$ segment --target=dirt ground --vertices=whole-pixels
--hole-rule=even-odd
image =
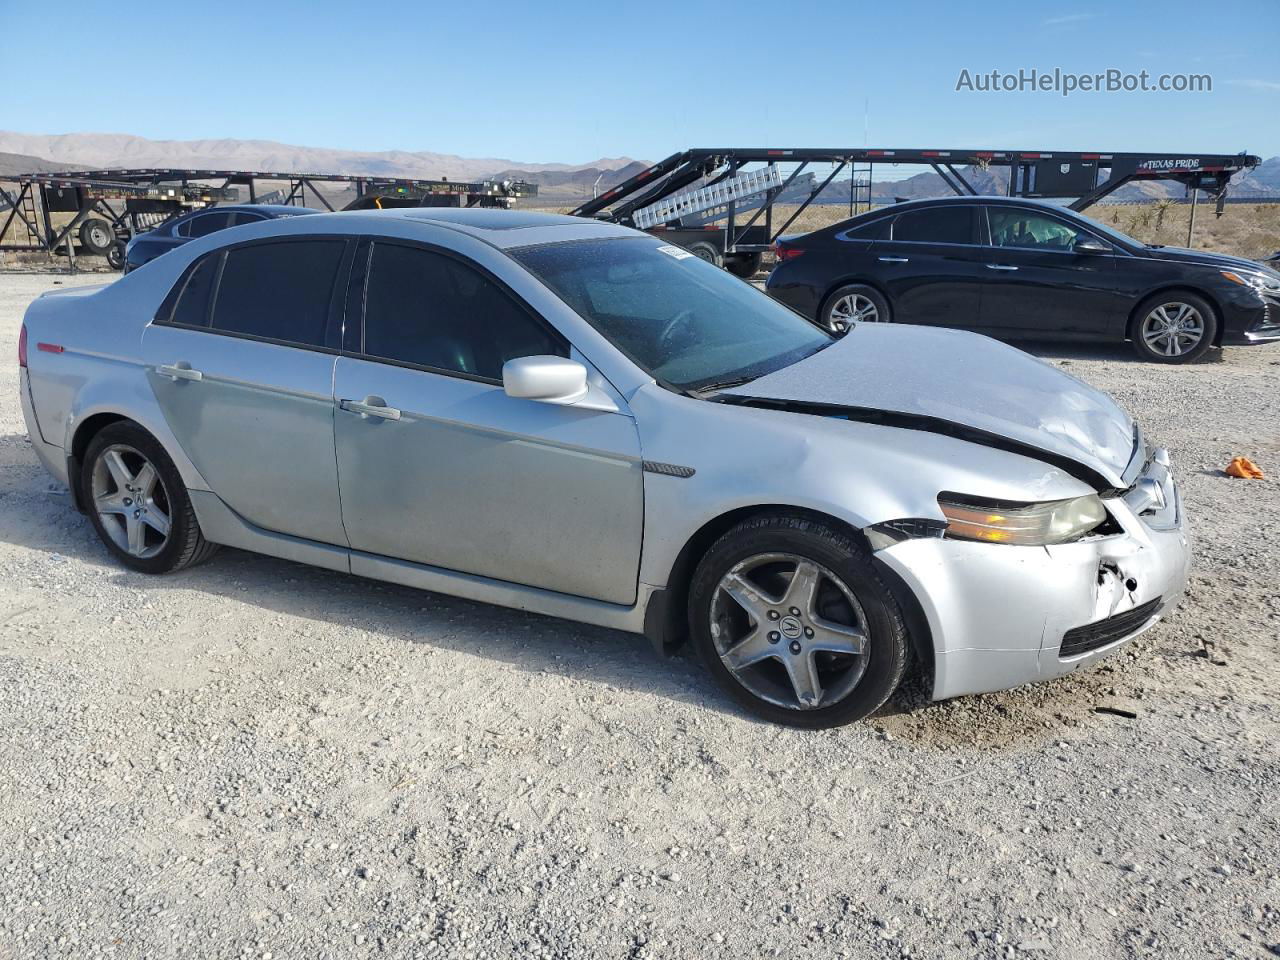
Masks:
[[[642,638],[387,585],[225,549],[209,564],[170,578],[146,578],[113,565],[86,521],[38,465],[25,437],[12,358],[0,376],[0,957],[550,958],[1269,957],[1280,951],[1280,348],[1231,348],[1187,369],[1142,365],[1121,347],[1037,351],[1117,396],[1172,453],[1197,545],[1189,594],[1173,616],[1098,669],[1038,686],[928,706],[908,692],[867,724],[812,734],[757,723],[737,711],[689,658],[658,661]],[[0,274],[0,354],[13,358],[22,312],[35,295],[56,285],[101,279]],[[1231,480],[1220,471],[1234,454],[1252,456],[1269,479]]]

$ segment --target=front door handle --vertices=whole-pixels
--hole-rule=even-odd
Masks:
[[[1019,267],[1012,265],[989,263],[985,266],[989,269],[1000,271],[1017,271]]]
[[[401,410],[388,406],[384,399],[378,396],[370,395],[363,402],[346,399],[339,400],[339,405],[342,410],[360,415],[363,418],[375,417],[388,420],[399,420],[401,416]]]
[[[179,380],[200,381],[204,378],[201,371],[193,369],[187,361],[179,361],[174,364],[159,365],[156,369],[157,373],[170,378],[175,382]]]
[[[909,262],[909,258],[892,256],[879,256],[878,261],[886,263],[905,263]]]

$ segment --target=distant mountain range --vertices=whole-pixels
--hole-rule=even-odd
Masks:
[[[291,145],[271,141],[222,139],[181,141],[175,140],[153,140],[125,134],[78,133],[58,135],[39,135],[0,131],[0,153],[21,154],[69,165],[63,169],[123,167],[223,168],[240,170],[350,174],[404,178],[472,180],[488,178],[504,169],[539,173],[617,170],[635,162],[629,158],[602,158],[589,164],[526,163],[500,158],[472,158],[440,153],[400,151],[366,152]]]

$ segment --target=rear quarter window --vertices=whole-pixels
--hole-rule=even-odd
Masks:
[[[217,278],[217,272],[223,256],[219,253],[202,259],[180,284],[180,290],[168,319],[169,322],[185,326],[208,326],[209,316],[212,294]]]

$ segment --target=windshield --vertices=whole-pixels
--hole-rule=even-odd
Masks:
[[[508,252],[649,375],[674,387],[694,391],[753,379],[796,362],[832,343],[830,336],[748,284],[677,246],[665,245],[653,238],[641,236],[555,243]]]

